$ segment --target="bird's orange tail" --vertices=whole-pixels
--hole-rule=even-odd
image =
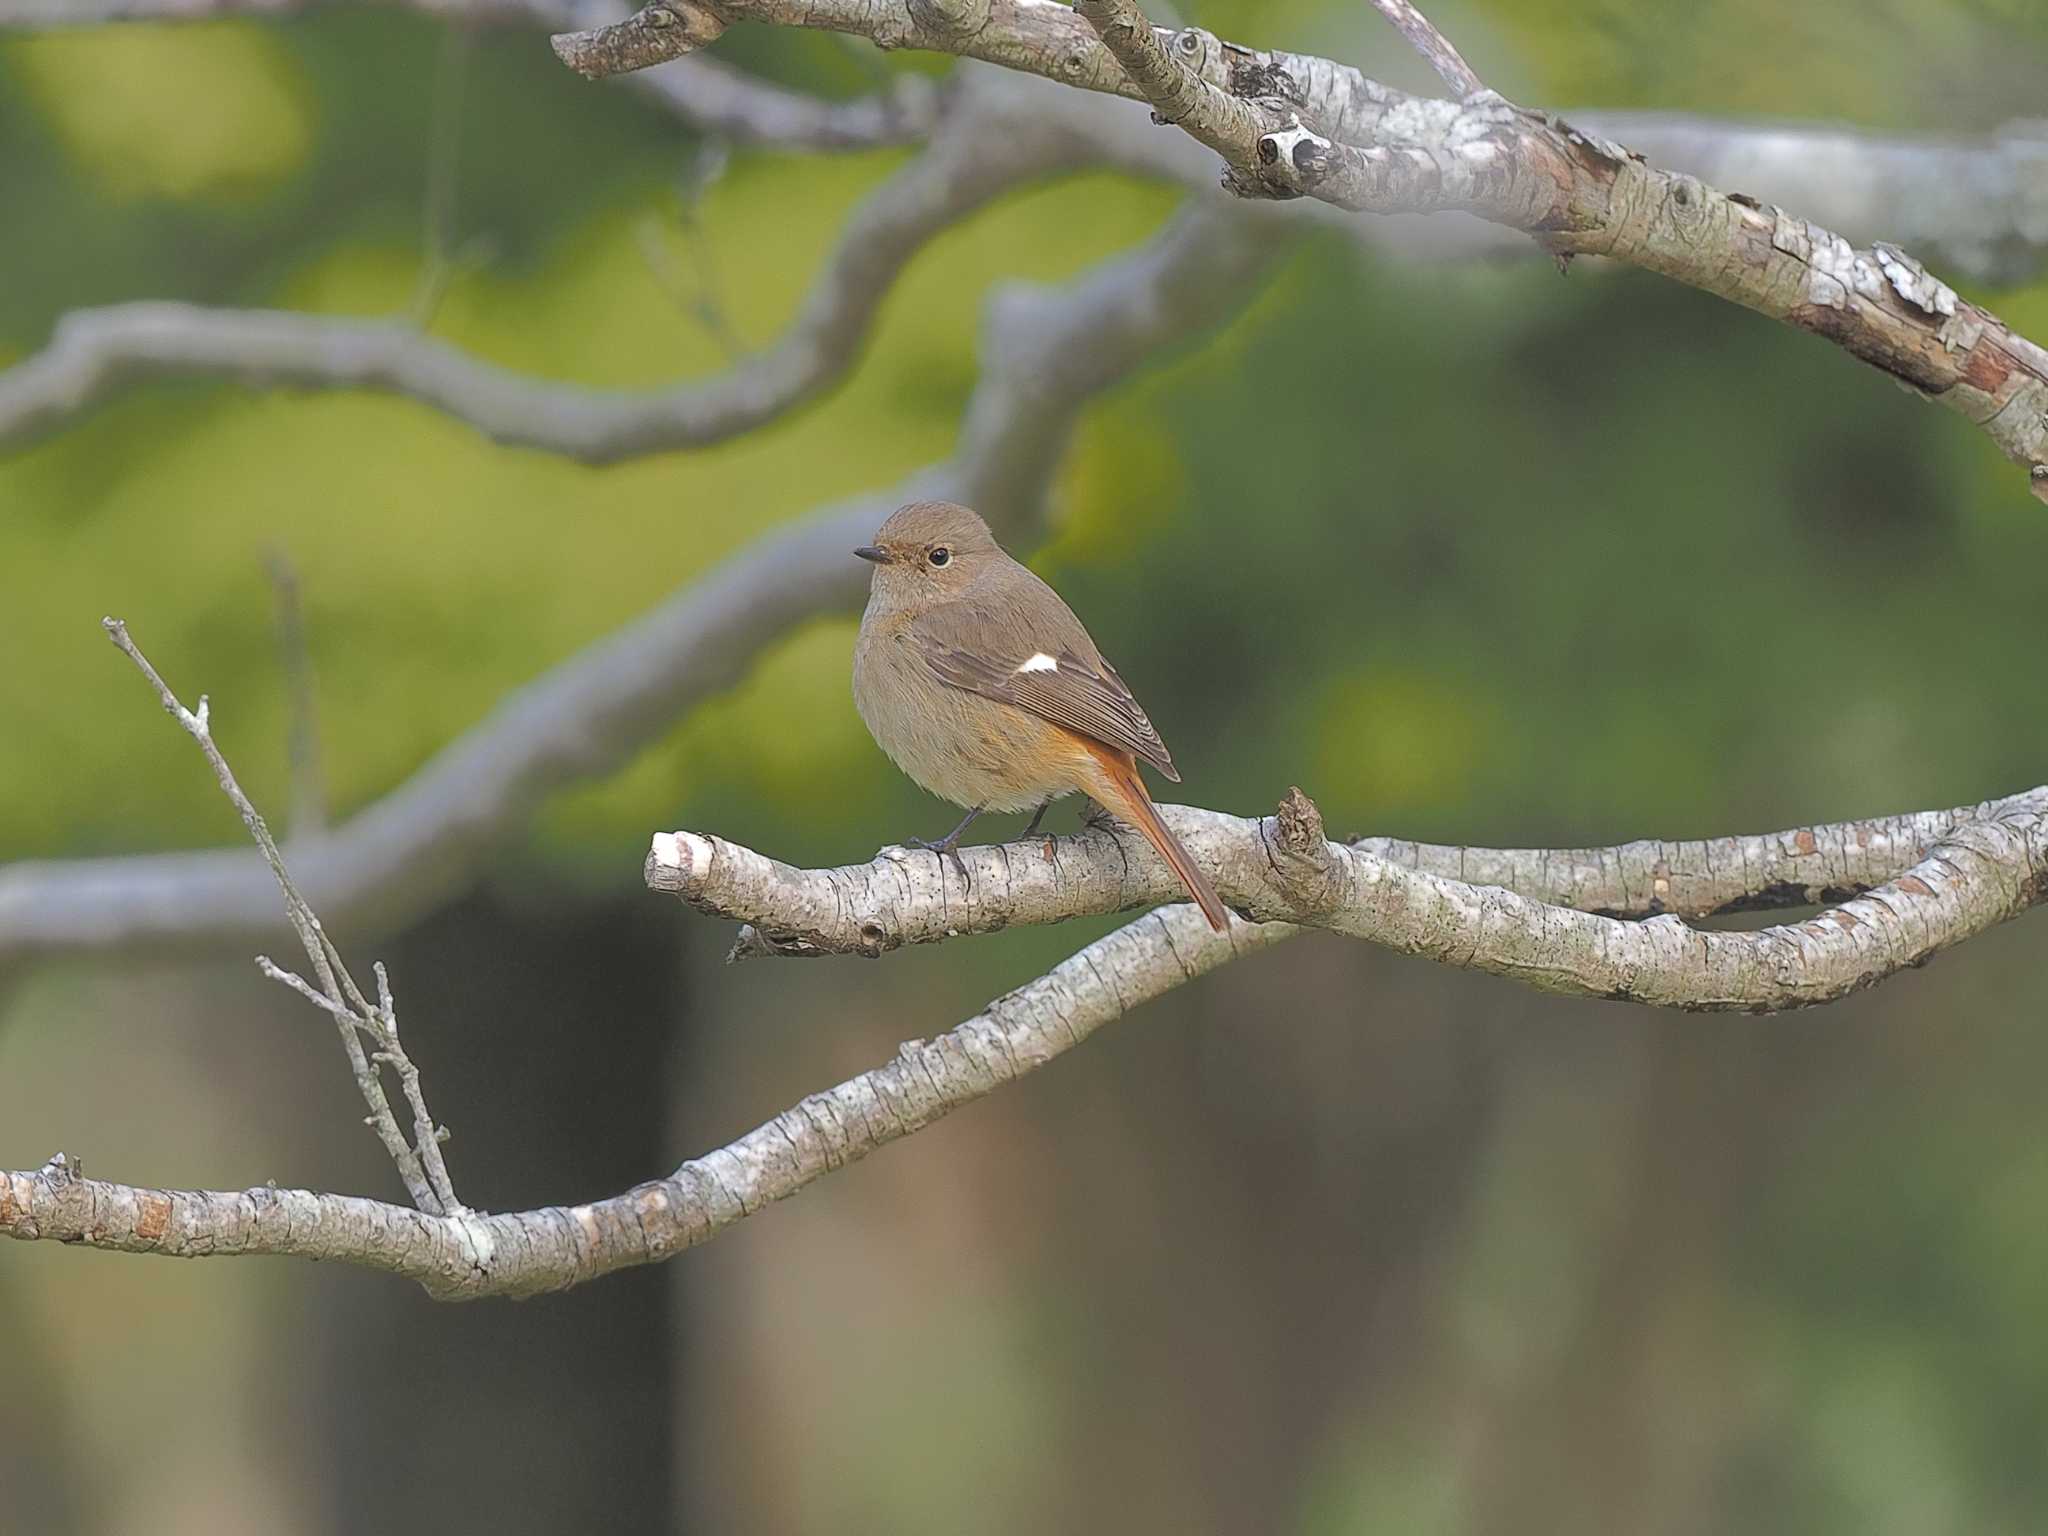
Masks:
[[[1110,810],[1138,829],[1173,870],[1205,915],[1212,928],[1220,933],[1228,928],[1229,914],[1213,886],[1159,815],[1129,754],[1097,748],[1093,753],[1101,767],[1100,784],[1089,790]]]

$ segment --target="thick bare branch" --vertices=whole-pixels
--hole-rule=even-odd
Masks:
[[[1093,826],[1076,835],[961,848],[964,881],[953,866],[907,848],[889,847],[868,864],[826,869],[795,868],[719,837],[687,831],[655,834],[643,873],[649,888],[676,896],[701,912],[745,923],[732,957],[858,954],[873,957],[903,946],[1174,901],[1182,886],[1155,858],[1129,858],[1141,844]],[[1844,902],[1906,873],[1964,825],[2009,814],[2048,813],[2048,786],[1977,805],[1705,840],[1641,840],[1603,848],[1493,849],[1373,837],[1352,839],[1348,848],[1416,872],[1475,886],[1497,886],[1538,902],[1621,920],[1670,915],[1686,918]],[[1268,890],[1271,818],[1251,820],[1185,807],[1168,807],[1184,840],[1227,893],[1240,886],[1253,901]]]
[[[816,398],[849,369],[896,271],[930,236],[1020,181],[1095,162],[1199,185],[1211,181],[1202,156],[1173,153],[1183,139],[1147,132],[1131,114],[1090,109],[1078,92],[1001,90],[968,76],[980,109],[952,112],[930,151],[872,197],[845,234],[801,313],[777,346],[721,375],[645,392],[586,389],[508,371],[428,336],[411,324],[144,301],[62,316],[49,347],[0,375],[0,447],[45,433],[126,384],[163,376],[212,375],[262,385],[387,389],[458,416],[498,441],[550,449],[591,462],[716,443]],[[1913,239],[1953,222],[1944,250],[1964,256],[1973,270],[2009,273],[2048,220],[2026,209],[2044,198],[2039,138],[2007,134],[1990,146],[1877,145],[1864,165],[1854,140],[1811,134],[1827,164],[1856,174],[1794,178],[1804,140],[1773,130],[1742,131],[1641,118],[1622,120],[1677,144],[1681,164],[1762,172],[1765,187],[1812,194],[1829,217],[1852,216]],[[1202,83],[1200,97],[1236,114],[1220,148],[1243,142],[1245,104],[1213,82],[1293,69],[1330,118],[1373,133],[1403,98],[1350,70],[1297,55],[1227,55],[1208,33],[1144,30],[1137,42],[1171,79]],[[708,59],[689,57],[675,67],[696,72],[670,89],[668,67],[628,77],[693,105],[707,125],[744,137],[804,138],[796,118],[820,105],[795,96],[764,118],[759,85]],[[575,6],[417,1],[440,15],[561,22]],[[31,7],[0,0],[0,24],[46,21]],[[191,7],[169,0],[167,15],[215,14],[236,8],[226,0]],[[1059,6],[1053,32],[1065,44],[1080,23]],[[914,8],[920,24],[948,36],[929,3]],[[1887,189],[1875,207],[1867,204],[1873,184]],[[140,0],[113,13],[145,14]]]
[[[827,101],[751,75],[713,59],[691,57],[633,74],[628,86],[698,129],[741,143],[821,150],[855,149],[908,142],[924,137],[937,114],[938,93],[929,79],[905,74],[875,97],[842,101]],[[324,8],[337,0],[0,0],[0,29],[43,30],[135,21],[196,21],[231,16],[282,16]],[[630,12],[616,0],[382,0],[389,8],[414,10],[453,22],[520,26],[546,31],[621,21]]]
[[[891,1062],[800,1103],[729,1146],[681,1165],[670,1177],[588,1205],[507,1214],[436,1217],[379,1202],[301,1191],[198,1192],[146,1189],[87,1180],[62,1156],[38,1171],[0,1175],[0,1234],[180,1257],[264,1253],[331,1259],[409,1276],[444,1300],[530,1293],[574,1285],[623,1267],[669,1258],[833,1170],[1046,1062],[1123,1012],[1238,955],[1279,942],[1300,930],[1286,921],[1233,925],[1215,935],[1190,905],[1155,910],[1098,942],[935,1041],[908,1041]],[[1969,905],[2015,870],[2022,871],[2009,900],[2039,900],[2048,886],[2047,790],[1975,808],[1986,815],[1945,829],[1948,840],[1886,886],[1797,928],[1758,934],[1694,934],[1671,916],[1625,925],[1403,870],[1359,850],[1325,842],[1312,806],[1296,794],[1255,831],[1265,875],[1243,857],[1220,883],[1235,895],[1331,914],[1351,908],[1412,923],[1403,948],[1457,961],[1464,946],[1486,946],[1497,961],[1518,934],[1543,943],[1548,925],[1578,922],[1652,936],[1643,948],[1681,951],[1764,942],[1774,951],[1746,962],[1772,967],[1781,986],[1802,963],[1835,950],[1862,955],[1865,982],[1939,948],[1944,905]],[[1666,853],[1683,862],[1708,847],[1750,856],[1799,879],[1804,858],[1873,859],[1958,812],[1814,829],[1811,855],[1799,831],[1729,844],[1671,844]],[[1619,951],[1595,957],[1641,996],[1656,978]],[[1197,839],[1228,819],[1174,809],[1177,828]],[[1557,977],[1525,956],[1494,968],[1554,986]],[[1106,837],[1055,840],[1102,864]],[[1696,892],[1766,886],[1706,873]],[[986,885],[1002,850],[970,850]],[[1166,876],[1137,868],[1130,877],[1166,891]],[[1647,845],[1631,845],[1617,859],[1639,859]],[[962,923],[987,915],[957,906]],[[1857,984],[1844,967],[1831,984]]]
[[[1409,96],[1326,59],[1243,48],[1193,28],[1174,33],[1152,27],[1133,0],[1080,0],[1073,10],[1048,0],[990,0],[984,23],[966,32],[937,26],[910,0],[716,0],[719,19],[831,28],[893,45],[960,53],[1091,90],[1135,94],[1225,159],[1227,186],[1244,196],[1315,198],[1349,210],[1382,213],[1462,210],[1533,236],[1556,256],[1606,255],[1684,282],[1819,336],[1978,424],[2008,458],[2027,469],[2032,492],[2048,501],[2048,353],[1948,287],[1894,244],[1858,247],[1827,228],[1685,175],[1654,168],[1627,149],[1485,92],[1457,103]],[[624,22],[555,38],[557,53],[574,68],[598,76],[690,52],[700,0],[658,0]]]
[[[669,1177],[590,1204],[497,1215],[465,1213],[442,1217],[360,1198],[269,1188],[214,1192],[145,1189],[84,1179],[73,1162],[59,1157],[37,1172],[0,1173],[0,1235],[178,1257],[273,1254],[347,1262],[413,1278],[440,1299],[462,1300],[564,1289],[625,1267],[668,1259],[811,1183],[1051,1060],[1138,1005],[1235,957],[1284,939],[1285,925],[1233,925],[1228,934],[1213,934],[1192,907],[1153,913],[1104,938],[937,1039],[906,1041],[891,1061],[799,1103],[728,1146],[684,1163]]]
[[[983,366],[954,455],[895,486],[824,508],[759,540],[630,625],[528,684],[406,782],[322,840],[293,849],[299,885],[332,922],[385,931],[446,897],[555,786],[611,772],[697,701],[731,685],[760,649],[810,616],[858,603],[863,573],[848,554],[903,500],[937,495],[974,504],[1013,536],[1028,530],[1077,416],[1091,398],[1171,346],[1194,338],[1251,298],[1287,242],[1242,220],[1206,208],[1182,214],[1154,239],[1057,289],[1012,283],[990,296],[982,348]],[[18,864],[0,869],[0,965],[32,956],[150,946],[260,945],[279,929],[264,863],[243,849],[188,853]]]
[[[2012,123],[1983,139],[1912,139],[1807,123],[1734,123],[1672,113],[1589,110],[1565,115],[1588,133],[1627,144],[1655,163],[1717,185],[1740,188],[1768,202],[1796,208],[1827,227],[1886,237],[1910,249],[1933,251],[1967,277],[2010,283],[2038,273],[2048,221],[2048,129],[2041,121]]]
[[[1476,885],[1500,886],[1541,902],[1621,919],[1671,914],[1688,920],[1751,911],[1841,903],[1899,877],[1969,823],[2016,814],[2048,813],[2048,785],[1969,806],[1706,840],[1641,840],[1610,847],[1555,849],[1489,849],[1375,837],[1356,839],[1353,848],[1414,870]]]
[[[1838,229],[1879,233],[1910,248],[1935,250],[1968,277],[2014,281],[2035,272],[2048,232],[2048,140],[2038,122],[2013,123],[1983,139],[1909,139],[1809,123],[1747,124],[1694,116],[1587,108],[1563,113],[1584,129],[1644,151],[1651,160],[1719,185],[1739,186]],[[939,92],[927,77],[905,74],[882,97],[826,102],[760,79],[699,52],[627,75],[626,82],[696,126],[734,142],[826,149],[906,142],[925,137],[937,115]],[[59,28],[114,21],[199,19],[238,14],[281,15],[314,8],[324,0],[0,0],[0,28]],[[629,13],[617,0],[385,0],[388,4],[454,20],[559,29],[617,21]],[[1214,171],[1204,155],[1175,153],[1175,136],[1139,133],[1133,119],[1112,113],[1096,117],[1098,141],[1114,162],[1145,174],[1212,186]],[[1372,107],[1371,82],[1355,70],[1296,54],[1248,54],[1246,71],[1279,62],[1316,82],[1326,106],[1343,118]],[[1415,236],[1410,227],[1390,243],[1425,247],[1507,244],[1508,230],[1493,240]],[[1136,94],[1113,68],[1092,89]],[[945,6],[921,0],[920,13],[942,31]],[[776,17],[798,25],[797,7],[782,5]],[[970,20],[981,14],[975,0],[959,0]],[[862,33],[849,7],[841,30]],[[963,40],[950,50],[973,58],[974,47]],[[1055,96],[1047,92],[1037,109],[1050,112]]]
[[[1325,843],[1313,808],[1296,792],[1278,816],[1250,821],[1186,807],[1164,808],[1177,833],[1232,907],[1249,919],[1315,926],[1552,990],[1694,1010],[1770,1011],[1830,1001],[1909,967],[2048,898],[2048,787],[1979,807],[1696,843],[1640,843],[1607,850],[1460,850],[1464,879],[1430,870],[1454,851],[1392,845],[1398,863],[1364,845]],[[1181,887],[1141,838],[1097,832],[965,850],[960,871],[936,856],[890,848],[867,866],[798,870],[723,840],[688,831],[656,836],[647,862],[647,881],[705,912],[751,924],[739,952],[880,954],[897,946],[1172,901]],[[1746,933],[1697,931],[1677,915],[1804,902],[1816,892],[1836,904],[1812,920]],[[1594,910],[1564,906],[1494,883],[1497,879],[1576,899]],[[1639,923],[1606,914],[1659,914]]]

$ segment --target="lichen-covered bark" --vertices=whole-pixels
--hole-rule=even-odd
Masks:
[[[931,4],[881,0],[662,0],[622,23],[555,38],[558,55],[585,74],[604,75],[689,52],[695,37],[731,20],[826,28],[868,37],[884,47],[919,47],[979,58],[1089,90],[1134,95],[1224,158],[1226,185],[1247,197],[1312,197],[1353,211],[1387,213],[1459,209],[1534,236],[1560,258],[1602,254],[1698,287],[1821,337],[1976,423],[2028,476],[2033,494],[2048,502],[2048,353],[1935,278],[1907,253],[1882,243],[1863,248],[1796,215],[1647,164],[1623,146],[1579,132],[1555,115],[1524,109],[1487,90],[1451,102],[1408,96],[1325,58],[1243,48],[1198,29],[1155,29],[1134,0],[991,0],[973,28],[933,24]]]
[[[1975,807],[1689,843],[1646,842],[1592,850],[1477,850],[1388,843],[1337,844],[1300,834],[1304,811],[1251,821],[1187,807],[1162,809],[1231,907],[1249,919],[1314,926],[1553,990],[1694,1010],[1768,1011],[1829,1001],[1912,965],[2037,903],[2048,893],[2048,788]],[[865,866],[799,870],[725,840],[687,831],[655,836],[645,878],[704,912],[747,922],[735,954],[880,954],[899,946],[1176,900],[1179,882],[1140,839],[1099,831],[962,850],[962,872],[934,854],[891,848]],[[1817,901],[1836,903],[1812,920],[1749,933],[1701,932],[1680,916]]]

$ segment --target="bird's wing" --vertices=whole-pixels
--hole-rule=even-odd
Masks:
[[[1180,780],[1165,745],[1129,688],[1080,631],[1075,644],[1049,640],[1039,649],[1028,641],[1001,638],[1015,627],[978,622],[962,604],[933,608],[912,623],[911,634],[928,666],[945,683],[1019,708],[1101,743],[1133,754],[1176,783]]]

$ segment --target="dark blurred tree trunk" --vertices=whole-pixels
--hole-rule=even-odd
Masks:
[[[55,1341],[18,1327],[12,1328],[0,1370],[0,1529],[63,1536],[92,1529],[88,1519],[90,1477],[76,1455],[77,1439],[61,1415],[50,1412],[50,1406],[62,1402],[61,1365],[52,1348]],[[0,1316],[18,1320],[26,1314],[17,1286],[0,1271]]]
[[[326,1269],[304,1315],[324,1336],[326,1382],[298,1398],[326,1407],[331,1530],[409,1532],[667,1528],[672,1506],[670,1449],[675,1442],[668,1284],[661,1270],[639,1269],[560,1296],[447,1307],[380,1276]],[[671,1044],[682,1013],[681,952],[669,911],[637,894],[584,904],[552,894],[545,906],[514,905],[488,892],[469,898],[385,947],[410,1048],[425,1075],[435,1111],[456,1133],[448,1150],[460,1195],[473,1207],[527,1207],[600,1197],[665,1169],[673,1160],[665,1132]]]

